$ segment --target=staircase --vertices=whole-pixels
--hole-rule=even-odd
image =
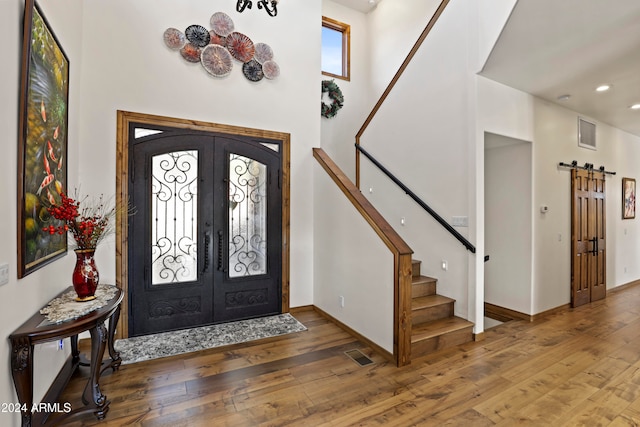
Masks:
[[[473,323],[458,317],[454,316],[454,306],[455,300],[436,294],[436,285],[437,279],[420,275],[421,261],[412,260],[412,325],[411,348],[411,359],[415,359],[433,352],[465,343],[473,340]]]

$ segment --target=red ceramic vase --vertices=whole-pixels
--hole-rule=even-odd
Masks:
[[[95,299],[95,293],[99,280],[99,274],[95,264],[94,255],[96,249],[74,249],[77,258],[72,277],[72,281],[74,289],[77,294],[76,301],[89,301]]]

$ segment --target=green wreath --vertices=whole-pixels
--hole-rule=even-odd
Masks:
[[[331,118],[335,116],[339,110],[343,107],[344,97],[340,89],[336,83],[332,80],[322,80],[322,93],[328,92],[328,97],[332,101],[330,105],[327,104],[323,101],[321,101],[321,115],[326,118]]]

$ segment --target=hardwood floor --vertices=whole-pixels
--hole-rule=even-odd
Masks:
[[[484,341],[469,343],[413,361],[409,367],[397,368],[313,311],[293,313],[310,330],[269,340],[124,366],[118,372],[101,377],[101,388],[112,403],[106,419],[99,423],[90,413],[64,426],[282,426],[344,426],[348,425],[423,426],[635,426],[640,425],[640,285],[610,294],[605,300],[554,314],[534,322],[511,321],[488,330]],[[77,407],[86,378],[76,375],[60,400]],[[344,351],[358,348],[374,360],[375,364],[361,367],[345,356]]]

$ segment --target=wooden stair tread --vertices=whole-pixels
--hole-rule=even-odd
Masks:
[[[423,340],[425,340],[448,333],[458,331],[467,328],[472,328],[474,324],[464,319],[457,317],[450,317],[447,318],[413,326],[411,341],[413,343]]]
[[[426,283],[437,282],[437,279],[432,277],[420,275],[421,276],[413,276],[412,280],[412,284],[419,284]]]
[[[425,308],[434,307],[440,305],[448,304],[456,302],[455,300],[441,295],[433,294],[435,295],[430,295],[418,297],[412,299],[412,310],[417,310]]]

